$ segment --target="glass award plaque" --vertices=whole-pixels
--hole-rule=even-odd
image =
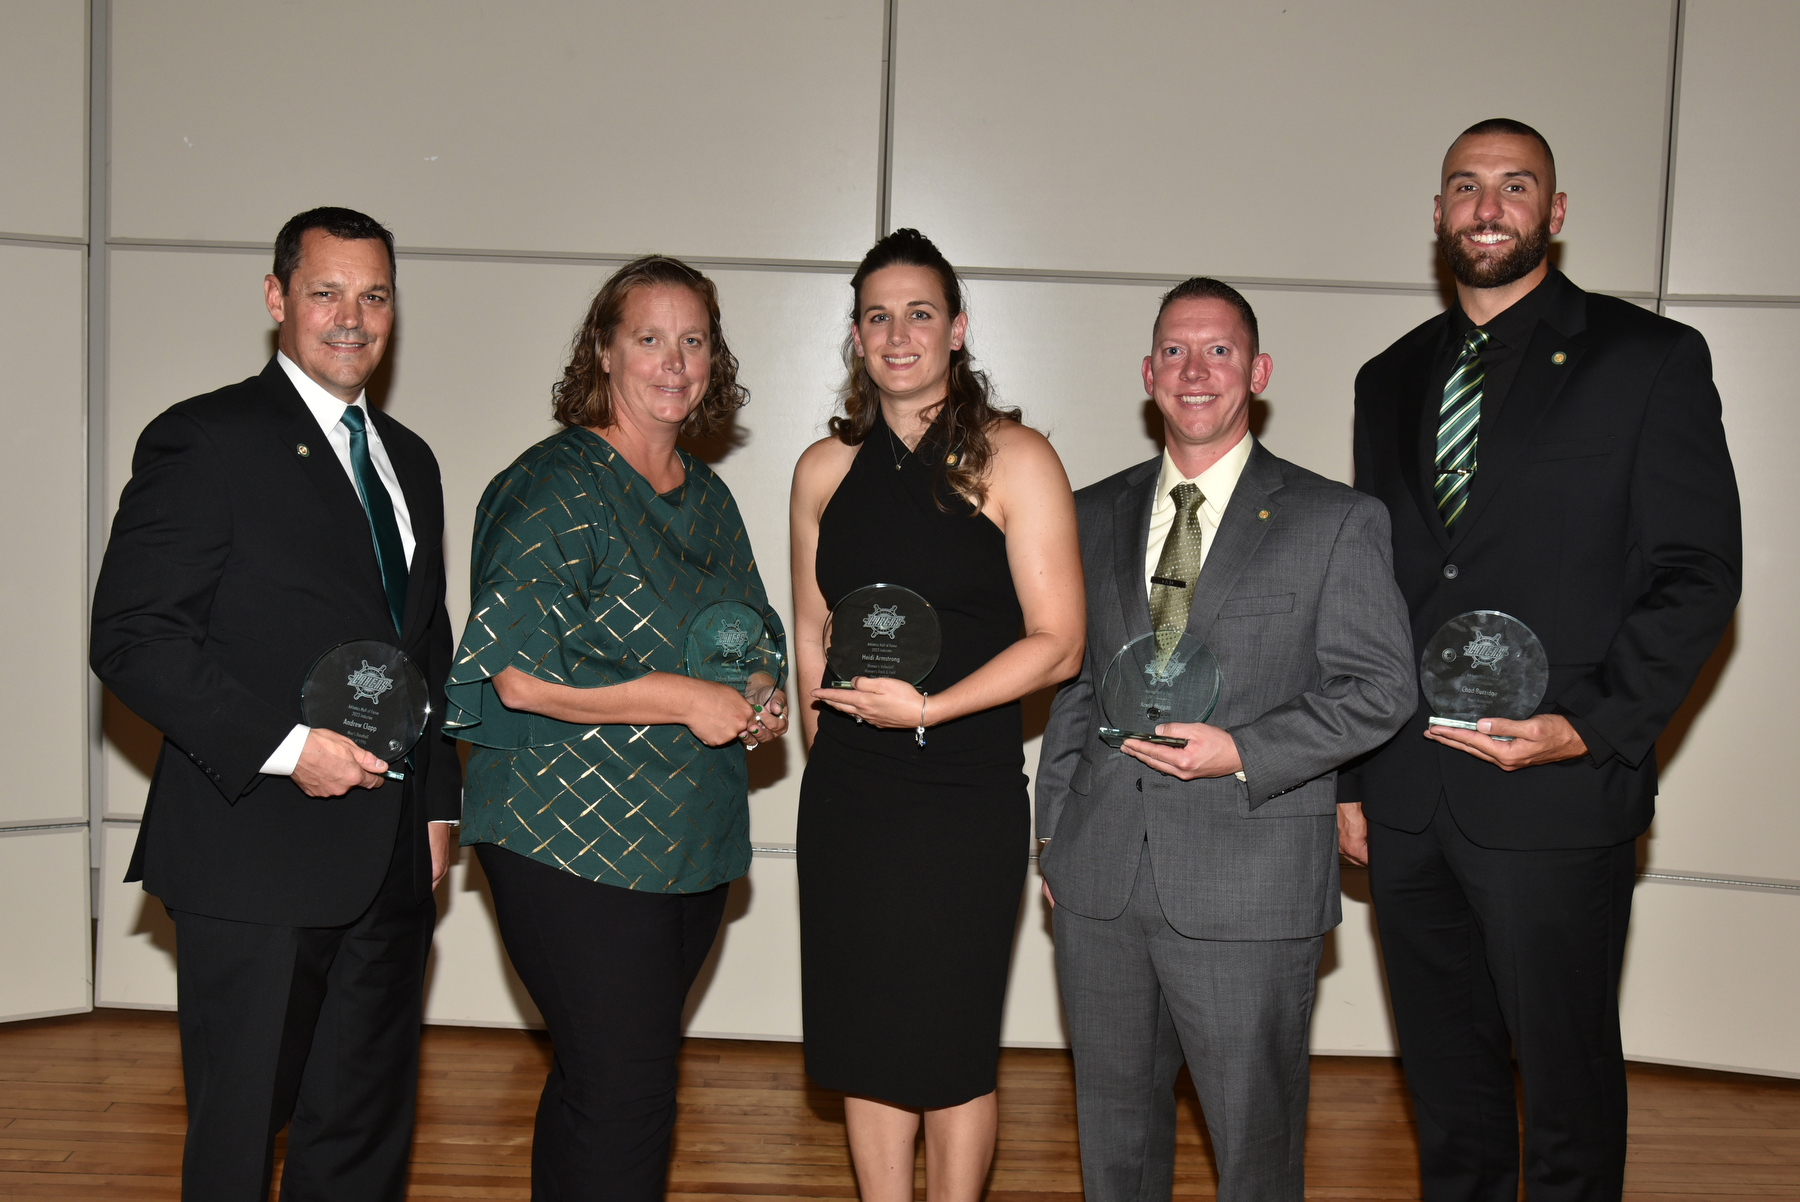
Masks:
[[[1500,611],[1483,610],[1464,613],[1445,623],[1427,643],[1420,661],[1420,683],[1432,713],[1429,725],[1475,730],[1479,718],[1494,717],[1517,720],[1532,716],[1547,690],[1549,671],[1547,656],[1540,639],[1521,621]]]
[[[1100,708],[1106,723],[1099,732],[1103,741],[1116,749],[1127,739],[1138,739],[1166,746],[1186,747],[1187,739],[1155,734],[1156,725],[1175,722],[1200,723],[1210,718],[1222,694],[1222,675],[1215,655],[1195,637],[1169,628],[1137,637],[1120,649],[1104,674],[1099,694]]]
[[[309,727],[324,729],[343,735],[390,764],[386,776],[397,780],[406,778],[399,765],[424,733],[431,709],[426,679],[413,662],[399,649],[379,641],[349,641],[330,648],[315,661],[302,687],[302,721]]]
[[[727,600],[706,605],[689,621],[685,644],[684,672],[689,676],[728,685],[744,695],[754,706],[765,706],[785,679],[785,654],[760,612],[746,603]]]
[[[907,588],[889,584],[875,584],[854,590],[845,596],[831,612],[824,627],[826,681],[830,688],[852,688],[853,677],[898,678],[916,686],[935,668],[941,649],[941,634],[937,614],[929,602]]]

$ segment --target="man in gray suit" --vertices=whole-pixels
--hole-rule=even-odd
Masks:
[[[1202,1103],[1218,1167],[1220,1202],[1302,1198],[1309,1022],[1324,933],[1340,921],[1334,769],[1387,739],[1413,710],[1416,693],[1406,606],[1392,578],[1388,513],[1379,502],[1273,456],[1248,433],[1249,398],[1267,384],[1273,362],[1258,350],[1256,315],[1235,288],[1196,277],[1164,296],[1142,380],[1165,420],[1166,453],[1076,493],[1088,604],[1088,647],[1080,676],[1058,692],[1044,738],[1036,792],[1041,865],[1053,907],[1059,981],[1073,1042],[1084,1188],[1088,1202],[1155,1202],[1172,1194],[1176,1075],[1185,1057]],[[1186,739],[1184,748],[1127,739],[1119,751],[1102,742],[1095,689],[1117,649],[1134,637],[1162,628],[1184,629],[1216,653],[1225,685],[1211,723],[1168,723],[1155,732]]]

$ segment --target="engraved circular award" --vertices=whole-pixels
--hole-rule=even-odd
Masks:
[[[1186,747],[1187,739],[1155,734],[1156,725],[1175,722],[1200,723],[1210,718],[1221,696],[1223,680],[1216,656],[1194,636],[1168,628],[1137,637],[1120,649],[1105,672],[1098,699],[1106,725],[1099,730],[1102,740],[1116,749],[1127,739],[1138,739],[1167,746]]]
[[[824,630],[826,677],[830,687],[850,688],[854,677],[898,678],[916,686],[935,668],[941,649],[941,635],[937,613],[925,599],[903,586],[876,583],[853,591],[840,600],[829,616]]]
[[[302,687],[302,720],[307,726],[337,732],[389,763],[388,778],[405,779],[399,765],[424,733],[431,708],[425,677],[400,649],[379,641],[349,641],[330,648],[315,661]]]
[[[1433,715],[1428,724],[1475,731],[1478,718],[1490,717],[1518,720],[1532,716],[1547,690],[1549,671],[1547,656],[1540,639],[1526,625],[1508,614],[1490,610],[1465,612],[1444,624],[1427,644],[1420,658],[1420,683]]]
[[[754,705],[763,707],[780,687],[785,677],[785,655],[762,615],[755,608],[742,602],[727,600],[705,605],[689,622],[685,645],[684,671],[690,676],[728,685],[743,694]]]

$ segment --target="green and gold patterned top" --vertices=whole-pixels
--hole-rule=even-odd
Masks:
[[[745,750],[738,743],[708,748],[682,724],[579,726],[502,706],[491,679],[509,665],[543,680],[578,687],[603,687],[682,667],[687,621],[703,607],[718,600],[740,600],[759,611],[786,648],[779,617],[770,609],[738,508],[722,479],[684,452],[684,485],[660,496],[605,439],[578,426],[537,443],[490,483],[478,508],[474,534],[471,614],[449,678],[446,733],[472,744],[465,777],[462,844],[492,843],[592,880],[627,888],[670,893],[700,892],[745,874],[750,858]]]

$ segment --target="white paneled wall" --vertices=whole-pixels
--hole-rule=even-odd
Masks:
[[[274,6],[218,0],[113,0],[113,237],[267,242],[291,213],[326,202],[358,208],[389,220],[403,245],[563,252],[632,252],[659,247],[691,255],[840,259],[859,255],[873,228],[878,178],[883,6],[876,0],[786,0],[778,5],[679,0],[658,4],[557,2],[502,7],[476,0],[374,5],[345,0]],[[314,43],[331,35],[332,54],[305,69],[282,49]]]
[[[12,684],[0,690],[0,751],[9,767],[0,790],[0,825],[86,821],[87,806],[83,785],[86,756],[85,586],[86,552],[84,279],[87,259],[81,246],[12,244],[0,248],[0,363],[4,363],[7,437],[0,439],[0,509],[9,519],[0,525],[0,607],[14,635],[8,639],[5,676]]]
[[[1789,0],[1687,0],[1673,204],[1668,291],[1679,294],[1800,297],[1800,244],[1784,235],[1791,218],[1789,201],[1800,188],[1800,158],[1793,153],[1793,123],[1800,110],[1800,73],[1795,70],[1796,41],[1800,41],[1800,6]]]
[[[1579,285],[1666,306],[1710,339],[1748,511],[1746,596],[1732,638],[1664,746],[1665,790],[1648,851],[1651,872],[1800,881],[1800,827],[1784,792],[1787,685],[1800,669],[1783,621],[1793,592],[1790,349],[1800,338],[1800,255],[1777,238],[1797,169],[1788,150],[1800,8],[1781,0],[1523,0],[1503,20],[1525,39],[1504,57],[1505,87],[1473,83],[1466,28],[1495,16],[1469,0],[1157,1],[1112,6],[893,0],[891,73],[885,0],[641,4],[556,0],[499,11],[486,2],[248,6],[215,0],[112,0],[105,462],[106,507],[115,505],[138,430],[166,405],[257,372],[273,349],[259,288],[274,231],[294,211],[325,202],[364,208],[393,227],[401,246],[398,333],[379,399],[433,444],[445,472],[452,615],[465,613],[468,534],[480,490],[520,449],[551,431],[547,400],[586,302],[621,257],[653,249],[707,261],[752,400],[735,437],[705,450],[740,501],[773,601],[788,613],[786,497],[793,459],[823,428],[840,372],[849,270],[881,226],[918,225],[970,273],[971,345],[1006,401],[1050,435],[1078,488],[1156,452],[1137,370],[1165,281],[1199,271],[1244,282],[1277,369],[1254,419],[1271,449],[1328,476],[1349,479],[1351,382],[1362,362],[1442,306],[1429,217],[1441,153],[1462,126],[1500,112],[1537,124],[1555,145],[1570,210],[1559,261]],[[1628,1050],[1643,1058],[1800,1073],[1800,1044],[1778,1006],[1800,954],[1799,891],[1679,885],[1652,878],[1640,891],[1624,987]],[[51,296],[0,321],[0,349],[11,368],[10,415],[48,395],[70,402],[32,415],[49,450],[9,443],[8,505],[44,517],[7,534],[78,598],[80,522],[63,532],[43,490],[80,485],[81,251],[0,244],[0,266]],[[753,864],[689,1015],[694,1032],[795,1039],[800,1033],[795,818],[803,755],[796,739],[753,760]],[[0,236],[82,237],[86,196],[84,4],[6,4],[0,98],[43,115],[0,132]],[[99,996],[105,1005],[172,1005],[172,935],[157,903],[122,883],[157,736],[115,703],[107,707]],[[444,890],[428,1007],[431,1021],[516,1024],[536,1017],[505,965],[478,865],[465,854]],[[1394,1047],[1364,882],[1352,871],[1322,978],[1313,1042],[1319,1050],[1388,1054]],[[50,690],[22,718],[53,741],[80,729],[79,629],[43,625],[34,580],[7,580],[4,616],[33,615],[33,644],[9,648]],[[1011,1043],[1060,1043],[1051,942],[1034,874],[1023,904],[1004,1034]],[[2,805],[30,820],[80,814],[79,747]],[[295,76],[282,49],[353,27],[320,79]],[[349,98],[321,109],[309,88]]]
[[[1590,289],[1656,291],[1673,4],[1653,0],[1528,0],[1508,6],[1503,24],[1526,39],[1505,55],[1505,87],[1493,90],[1474,83],[1467,33],[1496,19],[1491,7],[1463,0],[1261,4],[1149,0],[1127,5],[902,0],[895,49],[894,224],[915,225],[955,248],[956,261],[994,267],[1429,284],[1437,277],[1429,215],[1438,165],[1453,133],[1498,108],[1550,132],[1565,189],[1584,198],[1571,217],[1565,262]]]
[[[82,0],[3,0],[0,9],[0,113],[7,114],[0,131],[0,238],[8,234],[81,240],[85,237],[87,201],[87,4]]]
[[[0,201],[0,407],[7,435],[0,443],[0,606],[5,688],[0,690],[0,752],[7,766],[0,805],[0,1019],[87,1010],[91,994],[87,779],[86,566],[87,548],[86,341],[87,94],[87,5],[80,0],[0,1]]]
[[[92,991],[89,898],[88,831],[83,826],[51,829],[0,831],[0,929],[0,1005],[0,1014],[11,1020],[89,1010]]]

